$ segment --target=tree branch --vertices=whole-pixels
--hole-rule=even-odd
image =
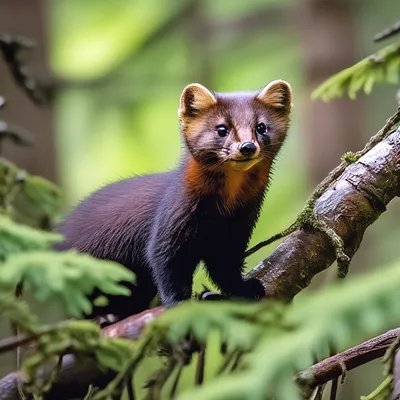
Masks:
[[[2,34],[0,37],[0,52],[10,71],[16,83],[23,89],[26,94],[35,104],[44,106],[49,104],[51,102],[53,93],[51,92],[51,88],[44,85],[30,75],[27,68],[24,64],[20,57],[21,51],[33,48],[35,44],[27,38],[21,37],[14,37],[8,34]]]
[[[376,42],[383,41],[381,40],[387,39],[394,36],[400,32],[400,21],[398,21],[389,27],[384,29],[384,30],[375,35],[374,40]]]
[[[344,242],[344,248],[347,255],[351,258],[359,247],[365,231],[385,211],[386,207],[393,198],[400,195],[400,128],[364,155],[356,162],[348,166],[340,177],[336,179],[316,202],[313,211],[315,217],[337,233]],[[305,227],[297,230],[290,235],[274,250],[270,256],[247,274],[247,278],[259,278],[263,283],[269,297],[286,301],[291,299],[299,292],[310,284],[312,278],[318,273],[326,269],[335,261],[336,253],[329,237],[321,231],[311,227]]]
[[[343,375],[345,371],[351,370],[383,356],[392,343],[400,334],[400,327],[389,331],[383,334],[324,360],[299,373],[296,377],[297,382],[308,391],[313,389]]]
[[[313,212],[315,217],[337,233],[344,241],[346,254],[351,257],[359,247],[365,230],[385,211],[386,207],[393,198],[400,195],[400,128],[370,150],[356,162],[347,167],[341,176],[336,179],[316,202]],[[247,274],[246,278],[255,277],[263,281],[268,297],[288,301],[309,284],[313,276],[327,268],[334,262],[336,254],[330,238],[324,233],[314,228],[300,228],[291,234],[277,247],[273,253],[258,266]],[[91,383],[103,386],[109,381],[110,375],[99,370],[95,362],[78,363],[73,356],[65,356],[59,376],[46,398],[51,399],[66,399],[83,396]],[[111,337],[123,337],[135,339],[139,336],[144,326],[164,311],[161,307],[131,317],[108,327],[103,330],[104,335]],[[0,380],[0,400],[19,399],[17,384],[23,382],[23,376],[18,373],[13,373]],[[331,376],[331,369],[326,367],[321,374],[327,378]],[[368,352],[375,355],[374,358],[381,356],[376,346],[376,353]],[[349,368],[354,358],[349,358]],[[339,373],[335,366],[335,374]]]

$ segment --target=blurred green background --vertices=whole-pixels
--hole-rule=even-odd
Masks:
[[[326,78],[380,48],[372,40],[373,35],[399,18],[398,0],[324,0],[84,0],[12,1],[0,0],[0,31],[28,36],[40,44],[28,60],[35,75],[58,88],[53,109],[38,109],[17,89],[4,64],[0,62],[0,91],[8,100],[8,106],[2,115],[3,119],[26,127],[37,135],[35,148],[28,150],[5,145],[2,154],[33,173],[42,175],[60,184],[65,192],[65,211],[90,192],[107,183],[134,174],[163,171],[176,165],[181,149],[177,113],[180,93],[187,83],[198,82],[216,91],[254,90],[274,79],[285,79],[291,83],[294,95],[292,123],[287,142],[279,156],[262,215],[252,238],[252,245],[285,228],[298,214],[315,185],[338,163],[343,152],[360,149],[396,109],[396,86],[377,86],[369,97],[361,96],[355,101],[345,99],[324,103],[310,100],[310,92]],[[398,250],[400,205],[396,201],[368,232],[352,265],[351,274],[362,273],[399,257]],[[355,399],[371,390],[380,380],[380,370],[372,365],[352,373],[342,395],[346,399]],[[253,267],[273,250],[273,246],[262,250],[248,258],[248,268]],[[336,276],[332,268],[312,281],[311,290]],[[11,355],[0,367],[0,373],[14,369],[14,359]],[[196,280],[196,289],[205,281],[201,270]],[[41,314],[54,317],[58,312],[50,308]]]

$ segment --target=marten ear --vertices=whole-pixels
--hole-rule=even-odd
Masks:
[[[276,80],[271,82],[266,86],[262,90],[256,97],[256,98],[262,102],[267,106],[279,109],[286,113],[290,112],[292,105],[292,93],[290,85],[286,82],[282,80]]]
[[[180,100],[180,107],[178,111],[179,116],[195,116],[201,111],[206,109],[217,103],[217,101],[215,97],[208,89],[201,85],[196,83],[194,83],[185,87],[182,93]]]

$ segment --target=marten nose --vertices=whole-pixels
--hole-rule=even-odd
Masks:
[[[241,145],[240,150],[240,152],[244,155],[252,155],[256,152],[257,148],[255,144],[252,142],[245,142]]]

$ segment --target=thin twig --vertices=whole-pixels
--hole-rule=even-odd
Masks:
[[[7,338],[0,340],[0,353],[8,352],[8,351],[16,349],[18,347],[33,341],[38,337],[34,335],[24,334],[20,334],[19,336],[15,336]]]
[[[400,333],[400,327],[389,331],[354,347],[326,359],[299,373],[296,378],[298,383],[302,386],[314,388],[326,383],[343,375],[343,368],[348,371],[367,363],[384,355],[386,351],[397,338]]]
[[[395,22],[392,26],[385,29],[380,32],[374,36],[374,41],[377,42],[381,41],[390,37],[394,36],[400,32],[400,21]]]
[[[45,87],[45,85],[41,84],[29,74],[27,69],[20,57],[21,51],[30,49],[35,46],[35,42],[23,37],[14,37],[8,34],[4,34],[0,36],[0,51],[2,54],[4,60],[8,66],[10,71],[13,76],[15,81],[25,92],[30,99],[37,105],[48,105],[52,99],[52,93],[49,87]]]
[[[338,378],[334,378],[336,379],[332,380],[330,396],[330,400],[336,400],[338,385]]]
[[[175,397],[176,390],[177,390],[181,375],[182,372],[185,364],[182,362],[178,363],[177,372],[173,383],[171,388],[169,398],[172,399]]]
[[[33,135],[28,131],[18,126],[7,123],[3,121],[0,121],[0,141],[7,139],[12,141],[16,145],[26,147],[33,145]]]
[[[231,352],[231,353],[227,355],[223,363],[219,369],[218,368],[217,375],[222,375],[228,368],[234,358],[236,353],[235,352]]]
[[[126,380],[126,384],[128,400],[135,400],[135,396],[133,384],[133,378],[132,376],[128,376]]]
[[[196,370],[195,377],[195,385],[200,385],[203,383],[204,377],[205,363],[206,349],[206,345],[202,345],[198,355]]]
[[[234,361],[231,368],[231,372],[235,371],[238,367],[244,353],[245,352],[239,351],[237,353]]]
[[[314,400],[322,400],[324,392],[325,387],[325,383],[324,385],[319,386],[316,393]]]

